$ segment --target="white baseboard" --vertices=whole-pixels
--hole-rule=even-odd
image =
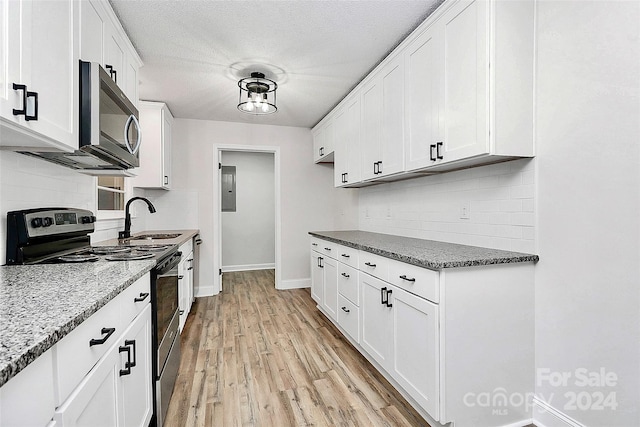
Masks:
[[[210,286],[201,286],[197,288],[194,289],[194,296],[197,298],[203,297],[214,296],[215,295],[214,288],[212,285]]]
[[[311,278],[306,278],[304,279],[283,280],[278,284],[276,285],[276,289],[281,290],[290,289],[294,289],[307,288],[311,287]]]
[[[222,273],[229,272],[247,271],[256,270],[275,269],[275,263],[266,263],[264,264],[254,264],[240,265],[222,266]]]
[[[584,425],[550,405],[536,396],[533,399],[533,413],[534,419],[533,423],[538,427],[585,427]]]

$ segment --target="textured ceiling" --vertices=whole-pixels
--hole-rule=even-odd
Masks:
[[[359,81],[440,4],[443,0],[275,1],[203,1],[111,0],[112,6],[145,64],[140,71],[140,99],[166,102],[176,117],[293,126],[312,127],[342,99]],[[249,76],[252,71],[260,71],[278,83],[277,100],[278,112],[265,116],[254,116],[238,112],[238,79]]]

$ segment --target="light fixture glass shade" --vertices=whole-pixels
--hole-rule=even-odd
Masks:
[[[238,82],[239,90],[239,102],[237,106],[238,110],[245,113],[257,115],[264,115],[273,113],[277,111],[276,100],[276,96],[277,84],[272,80],[266,79],[264,73],[253,72],[249,78],[242,79]]]

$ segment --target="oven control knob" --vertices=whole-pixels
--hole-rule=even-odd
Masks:
[[[33,228],[37,228],[42,227],[43,223],[42,222],[42,218],[34,218],[31,220],[31,224]]]
[[[84,224],[88,224],[93,222],[91,216],[84,216],[82,217],[81,218],[81,223]]]
[[[42,223],[43,227],[48,227],[52,225],[53,223],[53,222],[52,218],[48,217],[44,217],[46,218],[42,218]]]

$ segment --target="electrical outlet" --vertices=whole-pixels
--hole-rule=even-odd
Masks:
[[[460,219],[470,219],[470,203],[468,202],[463,202],[460,208]]]

